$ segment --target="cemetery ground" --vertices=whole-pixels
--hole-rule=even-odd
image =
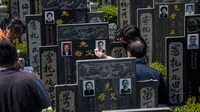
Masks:
[[[147,56],[149,62],[148,66],[156,69],[162,73],[164,80],[169,91],[169,95],[170,99],[168,107],[172,108],[174,112],[200,112],[200,88],[199,84],[200,60],[200,52],[198,46],[194,49],[189,49],[190,37],[196,36],[198,45],[199,43],[200,19],[199,0],[95,0],[87,2],[89,0],[76,0],[70,2],[66,0],[34,0],[2,0],[3,4],[8,6],[8,13],[11,19],[17,17],[23,20],[26,25],[27,30],[25,34],[26,40],[21,43],[16,39],[16,48],[21,51],[21,55],[26,61],[26,65],[34,67],[34,71],[46,86],[52,99],[51,104],[54,109],[45,109],[44,112],[60,112],[64,112],[69,109],[74,112],[97,112],[102,111],[104,107],[115,109],[117,106],[123,109],[128,109],[138,107],[147,108],[149,103],[142,100],[141,90],[148,91],[153,90],[152,96],[157,96],[156,87],[153,89],[155,83],[143,82],[143,86],[136,82],[133,75],[135,71],[134,69],[129,69],[128,66],[134,68],[135,64],[133,60],[126,59],[127,55],[126,51],[121,44],[116,31],[128,24],[137,25],[140,30],[141,35],[145,40],[148,46]],[[118,59],[110,60],[97,60],[93,51],[99,46],[99,42],[103,47],[103,51],[107,54]],[[120,88],[117,88],[125,77],[131,86],[130,92],[132,96],[121,95]],[[98,90],[94,89],[93,94],[86,95],[85,89],[87,84],[91,86],[98,86]],[[152,102],[149,107],[157,107],[157,98],[153,97]],[[109,37],[115,37],[113,42],[109,42]],[[64,52],[65,46],[70,52]],[[108,69],[113,69],[120,72],[114,72]],[[137,97],[141,99],[139,100],[132,100]],[[142,87],[136,87],[136,83]],[[148,83],[152,88],[147,87]],[[192,15],[189,15],[188,9]],[[94,96],[97,98],[90,98]],[[137,96],[133,93],[137,93]]]

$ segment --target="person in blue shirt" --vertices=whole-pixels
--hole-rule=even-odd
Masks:
[[[19,69],[15,67],[16,61],[18,60],[17,51],[15,47],[10,41],[6,40],[0,40],[0,91],[1,89],[0,96],[0,112],[41,112],[43,108],[44,109],[49,107],[51,99],[50,100],[50,95],[47,89],[43,83],[35,74],[27,72],[20,71]]]
[[[190,44],[188,46],[189,49],[199,49],[199,45],[197,44],[196,43],[197,38],[195,37],[197,36],[193,35],[190,37]]]
[[[127,47],[127,53],[128,57],[135,57],[136,59],[136,77],[137,81],[148,80],[157,80],[159,81],[158,90],[158,103],[161,104],[167,104],[168,102],[168,91],[165,84],[163,77],[161,72],[155,69],[148,66],[145,60],[146,50],[147,49],[143,42],[139,41],[141,40],[137,40],[129,43]]]

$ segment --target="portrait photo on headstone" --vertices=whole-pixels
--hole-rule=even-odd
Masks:
[[[55,22],[54,11],[45,11],[45,24],[54,24]]]
[[[131,94],[132,93],[131,90],[132,92],[131,82],[131,78],[123,78],[119,80],[120,82],[119,81],[120,86],[119,84],[120,90],[119,88],[120,91],[121,96],[122,95],[127,94]]]
[[[72,56],[72,42],[70,41],[65,41],[67,42],[62,42],[61,44],[62,48],[61,46],[61,52],[62,54],[60,55],[65,56]]]
[[[199,49],[199,34],[188,34],[187,37],[187,45],[188,43],[187,48],[190,49]]]
[[[194,15],[195,13],[195,4],[193,3],[188,3],[190,4],[185,4],[185,15]]]
[[[95,52],[98,51],[104,53],[106,53],[106,41],[104,40],[97,40],[95,41],[95,45],[96,47]]]
[[[95,96],[95,84],[94,80],[87,80],[83,81],[83,96],[86,97],[90,97]]]
[[[168,5],[160,5],[159,8],[159,17],[162,18],[168,18]]]

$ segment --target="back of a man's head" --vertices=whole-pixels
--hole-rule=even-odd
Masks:
[[[144,43],[138,40],[134,41],[133,41],[128,44],[127,48],[127,52],[128,52],[130,57],[142,58],[145,57],[147,48]]]
[[[17,58],[17,51],[15,47],[10,41],[4,40],[0,40],[0,67],[10,67],[14,66]]]

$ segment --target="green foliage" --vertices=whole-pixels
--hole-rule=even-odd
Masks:
[[[8,5],[8,0],[2,0],[2,4],[4,5]]]
[[[117,7],[113,6],[100,6],[102,7],[98,8],[98,11],[103,11],[104,13],[104,18],[110,23],[117,23],[117,11],[118,11]]]
[[[56,112],[56,110],[52,110],[47,108],[48,109],[45,109],[41,112]]]
[[[161,72],[163,77],[166,83],[167,75],[167,70],[165,66],[160,63],[156,61],[157,62],[154,62],[148,65],[151,67]]]
[[[19,43],[18,38],[16,41],[16,49],[21,51],[21,54],[19,54],[23,57],[25,57],[27,49],[27,42],[25,40],[23,43]]]
[[[200,104],[198,103],[197,102],[195,97],[191,97],[193,98],[189,98],[186,104],[186,106],[180,108],[176,108],[172,111],[175,112],[200,112]]]

